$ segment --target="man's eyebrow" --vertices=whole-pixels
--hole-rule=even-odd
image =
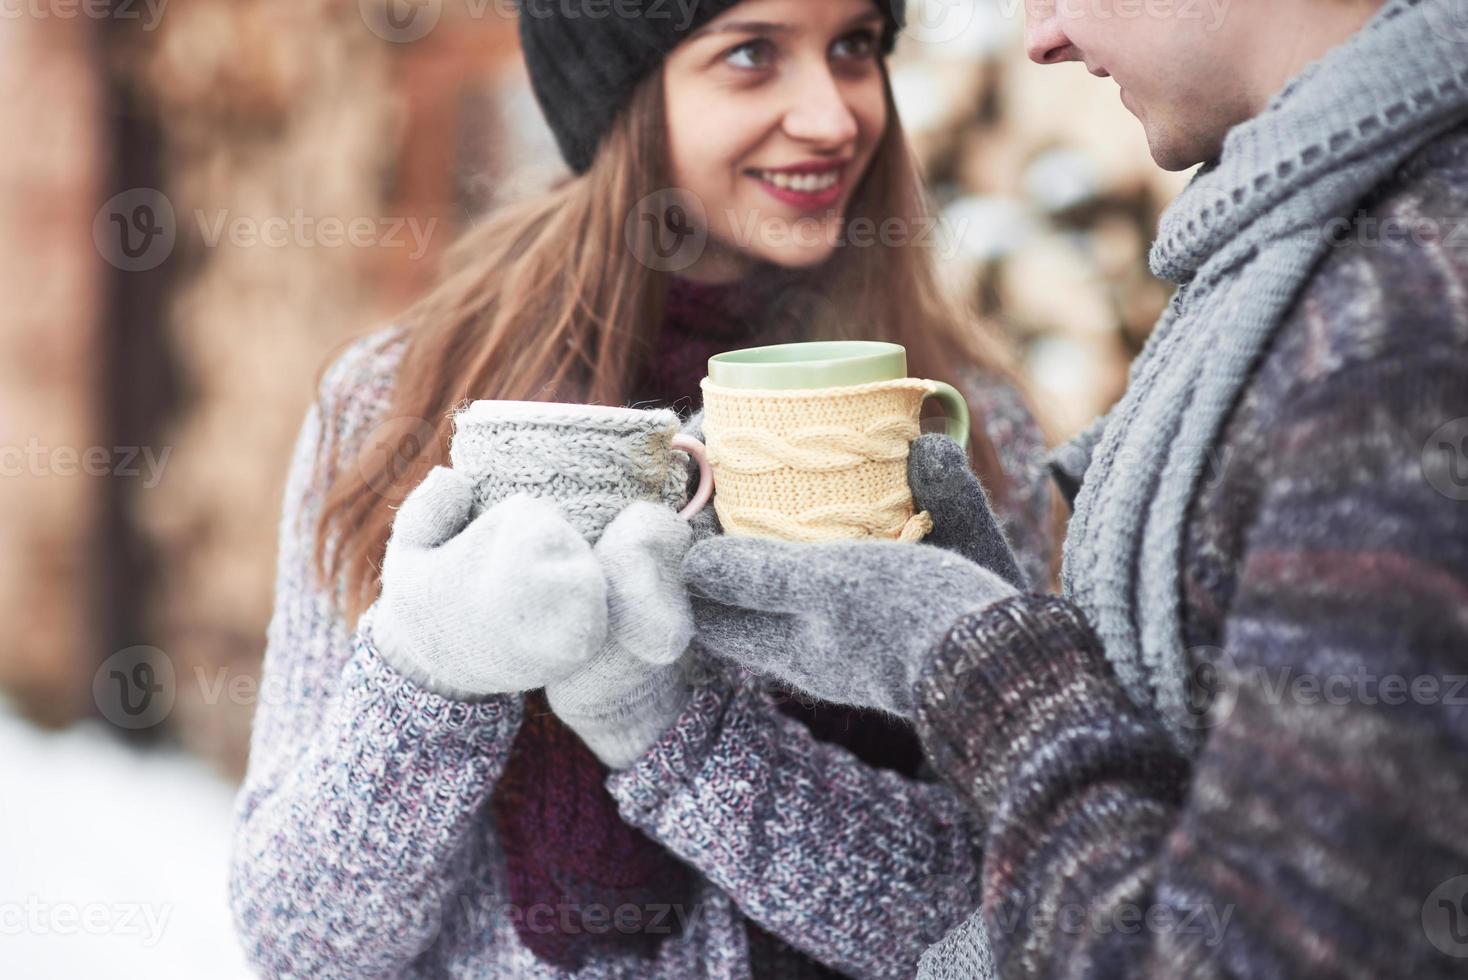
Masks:
[[[694,32],[687,40],[691,41],[709,35],[727,33],[789,33],[797,30],[794,26],[786,23],[755,21],[730,21],[732,22],[709,24]],[[843,28],[848,29],[859,24],[886,20],[884,16],[879,10],[872,10],[853,17]]]

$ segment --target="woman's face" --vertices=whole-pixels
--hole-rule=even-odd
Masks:
[[[871,0],[743,0],[686,38],[666,60],[663,76],[673,185],[693,197],[693,211],[707,222],[708,242],[700,258],[681,274],[708,282],[740,279],[759,261],[803,269],[824,263],[837,246],[847,205],[888,125],[880,56],[884,17]]]

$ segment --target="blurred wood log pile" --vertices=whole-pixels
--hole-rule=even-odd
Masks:
[[[470,219],[504,197],[544,184],[563,168],[527,87],[508,4],[458,0],[413,5],[385,0],[185,0],[119,42],[75,21],[17,20],[0,34],[0,120],[29,135],[0,159],[0,281],[8,298],[0,329],[0,445],[21,447],[32,432],[54,445],[86,446],[103,438],[107,414],[155,382],[146,372],[104,391],[94,380],[118,369],[100,338],[146,336],[158,347],[133,354],[168,361],[180,387],[145,436],[165,465],[155,486],[57,475],[0,481],[0,602],[14,628],[0,646],[0,684],[35,718],[57,724],[91,712],[93,672],[115,650],[137,643],[159,648],[172,664],[176,697],[165,730],[230,773],[242,771],[274,581],[275,535],[288,456],[325,357],[345,340],[383,323],[431,282],[441,252]],[[1057,440],[1077,430],[1118,397],[1128,364],[1168,295],[1146,272],[1145,253],[1159,212],[1182,182],[1152,165],[1140,128],[1119,103],[1114,86],[1073,66],[1040,70],[1019,51],[1020,4],[1012,0],[910,0],[914,16],[892,64],[899,107],[945,217],[944,283],[1017,339],[1037,403]],[[155,324],[138,334],[106,300],[105,279],[123,274],[92,235],[112,154],[100,91],[122,84],[157,125],[162,194],[176,222]],[[134,629],[90,620],[118,591],[94,570],[135,546],[127,568],[141,568]],[[117,513],[133,535],[124,546],[96,534],[96,512]]]
[[[59,20],[7,19],[0,26],[0,124],[10,136],[0,159],[0,399],[0,569],[0,617],[7,625],[0,637],[0,684],[41,720],[57,724],[87,710],[92,675],[89,590],[100,503],[97,481],[81,476],[79,451],[100,443],[101,429],[95,385],[100,374],[98,321],[103,295],[103,276],[90,236],[105,165],[100,77],[88,35]]]
[[[29,432],[76,449],[98,443],[110,405],[93,382],[112,371],[97,340],[125,327],[126,313],[103,303],[108,276],[141,275],[92,238],[95,215],[107,226],[104,177],[117,152],[99,94],[111,86],[127,86],[131,106],[157,126],[162,163],[159,186],[132,190],[166,202],[173,219],[161,267],[169,270],[154,354],[173,363],[181,382],[170,412],[147,434],[148,450],[165,462],[151,486],[80,475],[0,481],[10,507],[0,525],[0,602],[17,628],[0,648],[0,688],[40,723],[59,724],[99,711],[91,690],[95,671],[110,655],[138,643],[158,648],[171,666],[173,705],[159,728],[232,774],[242,772],[272,596],[281,495],[290,452],[325,359],[345,341],[383,324],[432,280],[438,256],[471,214],[495,199],[503,164],[517,158],[502,146],[503,123],[525,107],[502,104],[503,76],[521,73],[513,23],[502,4],[435,3],[432,28],[409,44],[392,0],[190,0],[169,6],[155,22],[120,25],[47,17],[8,19],[0,37],[0,119],[32,137],[0,160],[0,270],[9,300],[0,332],[5,351],[0,440],[23,450]],[[134,628],[107,629],[89,621],[112,587],[96,571],[114,559],[89,513],[119,506],[141,552]]]
[[[909,26],[894,58],[894,87],[902,120],[926,167],[950,237],[944,248],[946,283],[1017,341],[1038,407],[1056,440],[1071,436],[1113,403],[1124,387],[1127,366],[1160,314],[1171,291],[1149,274],[1145,258],[1159,215],[1187,178],[1159,170],[1150,158],[1141,126],[1121,104],[1115,83],[1089,76],[1080,64],[1037,67],[1022,52],[1022,5],[1014,0],[909,0]]]
[[[380,325],[431,281],[437,256],[450,241],[465,215],[460,174],[493,172],[498,120],[486,94],[516,57],[513,22],[447,5],[425,36],[400,44],[390,10],[357,3],[301,3],[297,0],[197,0],[170,13],[136,70],[161,110],[169,153],[170,193],[179,212],[197,216],[178,246],[192,270],[174,298],[169,334],[188,378],[190,402],[166,438],[177,447],[169,479],[139,507],[138,518],[163,559],[149,618],[180,675],[176,730],[197,750],[236,771],[242,766],[254,698],[217,697],[217,679],[256,675],[272,601],[274,545],[286,462],[325,355],[348,338]],[[216,681],[209,687],[192,682],[199,675]]]

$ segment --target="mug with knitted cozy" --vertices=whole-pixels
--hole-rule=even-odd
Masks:
[[[910,444],[921,434],[920,413],[926,399],[937,399],[945,410],[948,436],[966,446],[971,420],[962,395],[948,383],[907,377],[906,349],[893,343],[847,341],[786,344],[729,352],[712,357],[702,387],[704,399],[703,433],[718,489],[713,506],[725,533],[806,542],[868,538],[916,541],[929,534],[933,525],[927,512],[916,513],[906,473]]]
[[[609,523],[631,503],[640,499],[679,509],[679,516],[687,520],[704,508],[712,494],[713,482],[703,443],[681,432],[680,416],[668,409],[646,410],[606,406],[479,399],[453,415],[454,434],[450,444],[450,464],[473,481],[476,507],[483,510],[516,494],[551,500],[588,542],[595,544]],[[700,480],[690,499],[688,460],[698,463]]]

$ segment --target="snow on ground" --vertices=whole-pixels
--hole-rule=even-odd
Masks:
[[[18,718],[0,697],[0,976],[10,980],[149,980],[250,977],[230,922],[226,885],[231,784],[203,764],[173,749],[137,750],[125,746],[98,722],[81,723],[61,733],[42,732]]]

